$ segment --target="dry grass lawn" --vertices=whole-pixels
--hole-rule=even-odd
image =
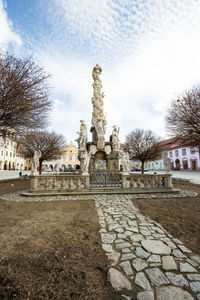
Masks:
[[[0,200],[0,208],[4,210],[0,215],[0,299],[17,299],[21,300],[26,299],[57,299],[61,300],[78,299],[122,299],[113,290],[107,281],[107,259],[101,247],[98,220],[93,201],[72,201],[40,202],[30,203],[8,202]]]

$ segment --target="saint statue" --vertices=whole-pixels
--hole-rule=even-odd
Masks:
[[[120,152],[121,166],[122,164],[123,173],[125,173],[129,174],[130,170],[130,164],[129,153],[127,152],[122,151]]]
[[[89,164],[91,155],[90,151],[89,154],[86,150],[83,154],[83,158],[82,171],[82,175],[88,175]]]
[[[79,136],[77,140],[76,141],[78,142],[79,150],[81,151],[85,151],[86,149],[86,147],[88,140],[87,127],[84,121],[83,120],[79,121],[81,122]]]
[[[170,158],[169,160],[167,151],[163,151],[165,152],[162,152],[162,157],[164,164],[166,172],[170,172]]]
[[[32,169],[33,173],[35,171],[37,171],[37,167],[39,166],[39,159],[42,155],[42,152],[40,150],[36,150],[35,152],[34,150],[34,154],[32,160]]]
[[[118,151],[119,149],[119,136],[118,138],[119,132],[119,127],[117,128],[115,124],[113,127],[112,135],[112,139],[113,151]]]

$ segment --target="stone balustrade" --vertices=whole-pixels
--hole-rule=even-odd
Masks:
[[[45,174],[33,176],[31,178],[31,192],[44,191],[70,191],[77,190],[93,188],[90,185],[89,175],[73,174],[72,173],[68,174],[62,174]],[[171,174],[134,174],[132,173],[127,175],[122,174],[121,179],[122,179],[121,183],[123,189],[147,189],[168,188],[172,188]]]
[[[88,176],[84,176],[79,174],[41,174],[43,175],[32,176],[31,181],[31,191],[35,192],[38,191],[55,191],[78,190],[85,189],[89,187],[89,174]]]
[[[139,189],[146,188],[144,189],[162,188],[172,188],[172,181],[171,177],[172,175],[168,173],[164,174],[135,174],[123,175],[122,178],[122,184],[123,188]]]

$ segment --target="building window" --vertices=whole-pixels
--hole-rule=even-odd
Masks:
[[[12,157],[12,152],[10,152],[10,157]]]
[[[1,151],[1,155],[3,156],[3,151]]]
[[[175,156],[178,157],[179,155],[179,151],[177,150],[175,150]]]
[[[70,154],[69,158],[70,162],[72,160],[72,156]]]
[[[171,157],[173,156],[172,151],[169,152],[169,153],[170,158]]]
[[[77,162],[79,160],[77,155],[76,158]]]
[[[9,146],[9,141],[7,141],[7,146]]]
[[[195,154],[195,148],[193,147],[190,148],[190,153],[193,154]]]
[[[6,151],[6,156],[8,156],[8,151]]]
[[[13,158],[15,158],[15,153],[13,153]]]
[[[185,157],[186,153],[186,149],[184,149],[186,148],[182,149],[182,155],[184,155]]]

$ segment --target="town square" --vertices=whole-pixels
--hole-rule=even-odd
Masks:
[[[200,114],[199,57],[200,3],[196,1],[179,0],[172,2],[159,0],[156,4],[150,0],[104,1],[76,0],[36,0],[22,1],[0,0],[0,299],[66,299],[71,300],[75,299],[180,300],[200,299]]]

